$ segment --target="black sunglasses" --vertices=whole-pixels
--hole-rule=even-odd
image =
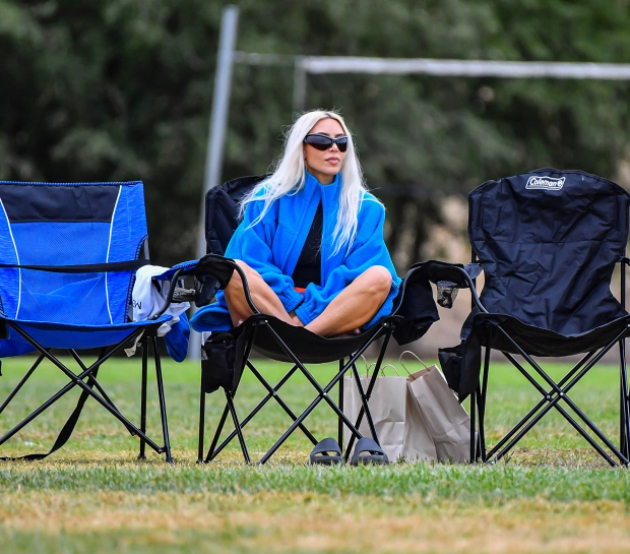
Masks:
[[[348,142],[348,137],[344,136],[336,138],[321,134],[307,134],[304,139],[304,143],[310,145],[319,150],[324,151],[332,147],[333,144],[336,144],[340,152],[344,152],[347,150]]]

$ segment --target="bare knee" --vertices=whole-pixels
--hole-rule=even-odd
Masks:
[[[391,289],[392,280],[392,276],[388,269],[383,266],[377,265],[371,267],[362,274],[364,290],[370,294],[380,298],[385,298]]]

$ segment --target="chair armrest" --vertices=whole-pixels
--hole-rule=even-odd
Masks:
[[[472,263],[465,266],[461,264],[456,264],[435,260],[424,261],[413,265],[407,274],[406,279],[411,276],[414,272],[419,271],[431,282],[435,284],[440,292],[440,288],[448,290],[467,288],[470,289],[473,301],[478,309],[483,312],[488,313],[480,300],[475,286],[474,279],[479,276],[483,269],[480,264]],[[441,306],[451,308],[456,296],[456,292],[455,295],[449,294],[449,298],[445,298],[443,304],[438,298],[438,302]]]
[[[161,309],[155,314],[150,319],[157,319],[163,315],[174,301],[174,297],[177,289],[178,289],[178,281],[183,270],[181,268],[175,270],[172,274],[170,278],[170,285],[165,302]],[[182,302],[186,300],[181,300],[178,302]],[[159,280],[165,280],[160,278]]]
[[[458,288],[469,288],[474,287],[473,280],[481,273],[482,269],[480,265],[472,263],[465,266],[461,264],[450,263],[436,260],[431,260],[414,264],[407,273],[410,274],[420,268],[428,279],[435,284],[441,281],[447,281],[451,282]]]
[[[255,305],[251,296],[248,282],[245,274],[241,267],[232,259],[216,254],[208,254],[194,263],[186,262],[184,264],[189,264],[184,271],[188,274],[194,275],[195,281],[195,294],[194,301],[198,308],[210,303],[217,290],[226,288],[232,277],[234,270],[238,273],[242,280],[246,300],[250,308],[254,314],[261,313]]]
[[[403,320],[396,324],[393,334],[395,339],[400,345],[407,344],[418,339],[423,336],[433,323],[439,320],[439,314],[433,294],[431,283],[448,282],[452,289],[469,288],[476,306],[480,311],[488,313],[479,300],[473,279],[480,273],[481,267],[476,264],[464,267],[460,264],[453,264],[433,260],[416,264],[410,268],[402,282],[392,315],[400,316]]]

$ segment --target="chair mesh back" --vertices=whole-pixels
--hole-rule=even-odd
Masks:
[[[85,184],[0,182],[0,264],[33,265],[81,265],[133,260],[137,258],[147,233],[142,183],[89,183]],[[1,307],[6,316],[26,320],[93,325],[124,323],[127,319],[127,307],[133,275],[131,271],[73,274],[14,268],[0,268],[0,291]]]
[[[232,180],[222,185],[210,189],[206,195],[205,202],[205,222],[206,252],[220,255],[224,255],[227,246],[240,221],[238,217],[239,204],[243,197],[252,190],[254,186],[267,176],[250,176]]]
[[[469,194],[469,235],[473,249],[485,271],[485,284],[482,296],[483,303],[490,312],[510,314],[526,323],[568,335],[581,333],[599,326],[625,313],[610,292],[610,283],[615,264],[625,252],[628,234],[628,193],[611,181],[579,171],[562,171],[544,169],[526,174],[485,183]]]

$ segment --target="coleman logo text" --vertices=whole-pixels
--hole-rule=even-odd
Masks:
[[[528,179],[526,186],[526,189],[538,189],[557,190],[561,190],[565,182],[566,177],[559,178],[543,177],[533,176]]]

